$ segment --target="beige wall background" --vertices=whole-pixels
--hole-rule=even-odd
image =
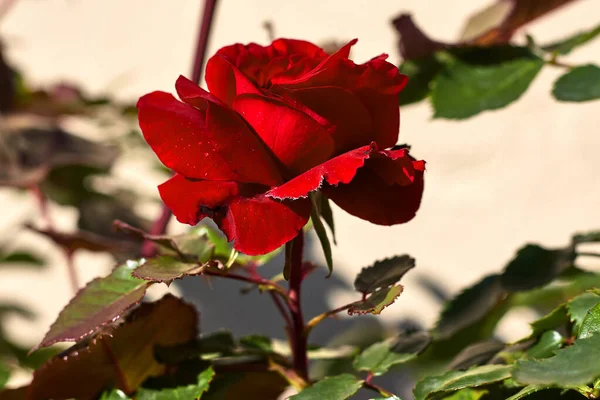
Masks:
[[[414,154],[428,161],[424,201],[416,219],[408,224],[389,228],[372,225],[334,209],[339,245],[333,249],[338,272],[331,286],[318,274],[307,287],[306,301],[325,296],[325,306],[333,307],[355,299],[350,286],[356,273],[374,260],[406,252],[417,258],[417,268],[405,278],[405,294],[382,317],[389,325],[409,316],[429,327],[440,307],[418,284],[419,277],[430,276],[454,294],[486,273],[498,271],[525,242],[535,241],[547,246],[564,246],[573,232],[600,227],[600,156],[600,101],[578,104],[560,104],[549,96],[553,81],[564,71],[545,67],[524,96],[505,110],[485,113],[463,122],[432,120],[428,103],[403,108],[400,141],[412,144]],[[9,59],[22,69],[29,81],[44,85],[63,79],[77,82],[93,94],[109,93],[123,99],[134,99],[154,89],[172,91],[176,76],[189,73],[202,0],[43,0],[20,0],[0,24],[0,35],[7,41]],[[490,3],[476,0],[221,0],[208,53],[235,42],[268,43],[263,21],[272,21],[277,36],[299,38],[316,42],[360,38],[352,53],[355,59],[362,62],[380,53],[388,53],[392,62],[399,63],[395,34],[389,20],[401,12],[412,12],[418,24],[434,37],[447,40],[457,39],[466,16]],[[41,272],[3,272],[0,279],[0,299],[15,299],[31,306],[40,316],[34,321],[10,320],[10,334],[29,344],[39,339],[71,296],[62,257],[45,240],[26,235],[18,240],[36,240],[36,245],[50,255],[51,267]],[[600,1],[581,0],[528,26],[525,31],[544,43],[599,23]],[[185,293],[210,293],[196,300],[203,313],[203,325],[208,329],[234,324],[240,331],[261,333],[266,325],[237,315],[227,318],[210,311],[224,306],[219,297],[237,297],[237,292],[219,293],[232,287],[203,285],[193,282],[182,286]],[[36,217],[35,201],[2,188],[0,198],[3,210],[0,226],[7,230],[24,215]],[[160,178],[147,172],[147,162],[132,160],[117,165],[117,175],[122,183],[132,185],[151,195]],[[111,265],[110,257],[79,254],[76,261],[85,280],[106,272]],[[571,53],[565,60],[571,63],[600,63],[600,39]],[[499,329],[507,340],[527,333],[527,313],[511,316]],[[75,211],[53,206],[51,211],[63,229],[74,228]],[[271,329],[280,329],[279,323],[267,318]],[[321,258],[319,246],[313,246],[314,257]],[[237,304],[232,302],[225,307],[233,310]],[[184,228],[172,223],[172,231]]]

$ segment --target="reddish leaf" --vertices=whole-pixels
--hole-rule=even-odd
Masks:
[[[50,398],[56,400],[75,398],[80,399],[95,399],[104,388],[116,387],[129,394],[135,391],[146,378],[165,374],[165,366],[158,363],[154,357],[154,346],[172,346],[192,340],[197,334],[197,314],[194,308],[171,295],[167,295],[157,302],[143,304],[128,316],[126,322],[119,326],[109,335],[99,335],[86,345],[82,344],[76,345],[65,353],[52,359],[34,373],[34,377],[28,392],[28,400],[44,400]]]
[[[87,284],[85,288],[81,289],[71,301],[61,312],[42,341],[35,349],[48,346],[58,342],[74,342],[95,333],[105,325],[116,320],[129,308],[141,301],[149,284],[145,281],[132,277],[131,272],[138,266],[139,262],[130,261],[114,269],[112,273],[106,277],[96,279]]]
[[[403,285],[397,285],[385,289],[381,289],[372,293],[370,296],[361,301],[355,302],[348,310],[349,315],[357,314],[365,314],[369,313],[377,315],[381,313],[383,309],[391,305],[401,294],[403,290]]]
[[[404,61],[426,57],[439,50],[475,46],[484,47],[508,43],[516,31],[524,25],[574,0],[497,0],[494,4],[473,15],[467,22],[463,32],[463,39],[455,43],[442,42],[429,38],[413,21],[411,15],[403,14],[394,19],[392,23],[399,35],[398,46]]]

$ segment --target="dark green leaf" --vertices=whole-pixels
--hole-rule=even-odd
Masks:
[[[436,76],[443,68],[443,64],[437,60],[434,54],[427,57],[404,61],[399,67],[400,72],[408,76],[408,82],[404,89],[399,93],[399,101],[400,105],[406,105],[418,102],[424,99],[429,95],[431,83]]]
[[[374,344],[365,349],[360,355],[356,357],[353,364],[355,369],[361,371],[369,371],[374,373],[374,375],[381,375],[387,372],[394,365],[408,361],[414,358],[428,347],[431,341],[431,337],[425,332],[419,332],[409,335],[402,335],[402,336]]]
[[[465,371],[449,371],[441,375],[427,377],[419,381],[415,387],[414,392],[415,400],[425,400],[430,398],[436,394],[446,392],[452,392],[461,389],[481,386],[500,381],[509,378],[512,366],[504,365],[486,365],[472,368]]]
[[[485,364],[489,361],[499,352],[505,348],[505,344],[495,339],[489,339],[484,341],[472,344],[460,351],[448,366],[448,369],[456,370],[457,369],[463,370],[473,366]]]
[[[515,258],[509,262],[501,276],[502,284],[507,291],[521,291],[533,289],[546,284],[550,282],[562,272],[573,265],[574,258],[574,252],[567,250],[552,250],[533,244],[529,244],[518,250]]]
[[[439,73],[433,83],[431,99],[435,111],[434,118],[462,119],[471,117],[483,111],[502,108],[516,100],[524,93],[544,65],[544,61],[535,57],[517,59],[494,65],[475,65],[456,60]]]
[[[57,319],[39,345],[34,348],[46,347],[58,342],[75,342],[96,332],[105,325],[115,320],[128,309],[141,301],[149,284],[143,280],[131,276],[131,272],[139,266],[140,262],[130,260],[114,269],[107,277],[94,279],[83,288],[60,313]]]
[[[600,303],[600,296],[593,293],[584,293],[574,298],[567,303],[567,308],[571,323],[573,324],[572,333],[575,336],[577,336],[581,326],[583,322],[587,315],[588,311],[596,305]]]
[[[159,362],[167,364],[176,364],[182,361],[193,359],[205,354],[213,354],[217,353],[223,355],[228,355],[233,353],[236,344],[230,331],[217,331],[215,332],[201,335],[201,337],[190,342],[167,347],[161,346],[156,346],[155,351],[155,357]]]
[[[553,356],[555,352],[561,348],[563,343],[564,338],[559,332],[552,330],[543,333],[540,337],[537,343],[529,349],[526,353],[527,357],[531,358],[535,358],[539,359]]]
[[[130,400],[132,399],[123,392],[121,390],[115,389],[116,390],[111,390],[103,393],[99,400]]]
[[[295,400],[342,400],[347,399],[354,395],[362,386],[362,381],[350,374],[344,374],[336,376],[329,377],[317,382],[312,386],[303,390],[298,394],[290,397],[290,400],[294,399]]]
[[[314,193],[310,193],[309,196],[312,202],[311,215],[311,219],[313,223],[314,229],[317,235],[323,249],[327,265],[329,272],[328,277],[332,275],[333,269],[333,264],[331,246],[328,236],[319,213],[320,200],[318,198]]]
[[[434,331],[434,336],[441,339],[449,338],[457,332],[480,321],[483,318],[505,298],[507,294],[505,290],[502,286],[500,276],[496,275],[490,275],[471,287],[466,289],[460,293],[446,305],[439,318]]]
[[[569,320],[566,304],[562,304],[551,312],[543,317],[531,323],[532,332],[531,337],[536,337],[541,335],[548,330],[552,330],[560,328],[565,325],[566,325]]]
[[[512,396],[505,400],[518,400],[522,398],[526,397],[532,394],[540,391],[549,389],[550,387],[549,386],[539,385],[530,385],[525,387],[520,391],[516,394]]]
[[[518,382],[525,384],[548,385],[554,385],[564,387],[583,385],[588,384],[600,376],[600,335],[594,335],[588,338],[576,340],[573,345],[557,351],[554,357],[538,360],[521,360],[517,361],[513,373],[513,378]]]
[[[563,55],[569,54],[573,49],[586,43],[590,41],[600,34],[600,25],[588,31],[580,32],[567,38],[560,41],[543,47],[543,50],[556,53]]]
[[[240,338],[240,343],[244,346],[251,349],[258,350],[269,353],[273,351],[273,347],[272,340],[268,337],[260,335],[252,335]]]
[[[335,227],[332,209],[328,198],[322,195],[320,197],[320,213],[321,217],[329,227],[331,232],[334,244],[337,244],[335,233]]]
[[[152,282],[163,282],[169,285],[173,280],[188,276],[200,275],[207,268],[208,264],[187,262],[181,261],[171,256],[158,256],[147,260],[133,271],[132,275],[137,278]]]
[[[381,288],[385,288],[394,285],[411,269],[415,267],[415,260],[407,255],[402,255],[377,261],[371,266],[363,268],[356,278],[354,284],[356,290],[366,294],[371,293]]]
[[[27,266],[43,266],[46,262],[39,256],[27,251],[15,251],[7,254],[0,254],[0,264],[17,264]]]
[[[200,399],[204,393],[208,390],[210,383],[214,377],[215,374],[213,369],[210,367],[197,375],[197,380],[194,384],[172,388],[160,389],[150,389],[142,387],[137,391],[136,400],[179,400]]]
[[[399,285],[388,288],[379,290],[370,294],[365,300],[356,302],[349,308],[348,312],[350,315],[355,314],[364,314],[369,313],[377,315],[381,313],[383,309],[394,303],[394,302],[401,294],[404,288],[400,285]]]
[[[555,98],[560,101],[575,102],[580,102],[600,99],[600,67],[592,64],[576,67],[563,75],[556,81],[552,92]]]
[[[582,323],[578,333],[578,338],[587,338],[594,334],[598,333],[600,330],[600,302],[589,309]]]

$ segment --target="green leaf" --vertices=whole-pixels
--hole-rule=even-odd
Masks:
[[[395,300],[401,295],[403,288],[400,284],[386,289],[381,289],[373,293],[364,300],[356,302],[349,308],[348,312],[350,315],[371,313],[376,315],[381,313],[383,309],[394,303]]]
[[[530,358],[535,358],[539,359],[553,356],[557,350],[559,350],[562,346],[564,338],[559,332],[552,330],[543,333],[536,344],[529,349],[525,354]]]
[[[427,377],[419,381],[415,387],[414,392],[415,400],[425,400],[430,398],[436,394],[446,392],[452,392],[461,389],[481,386],[500,381],[509,378],[512,366],[504,365],[486,365],[472,368],[465,371],[449,371],[441,375]]]
[[[181,261],[171,256],[158,256],[147,260],[133,271],[132,275],[137,278],[152,282],[163,282],[169,285],[173,280],[181,278],[185,276],[191,276],[200,275],[207,268],[208,264],[204,263],[194,263]]]
[[[415,260],[406,254],[401,256],[396,256],[379,261],[377,261],[371,266],[363,268],[356,278],[354,284],[355,289],[360,292],[367,294],[382,288],[386,288],[395,284],[400,281],[403,276],[411,269],[415,267]]]
[[[513,292],[518,291],[530,290],[546,284],[550,282],[562,272],[573,265],[575,256],[573,251],[560,249],[558,250],[551,250],[535,244],[529,244],[518,250],[516,257],[508,263],[501,277],[502,284],[506,290]]]
[[[513,371],[513,378],[518,382],[525,384],[548,385],[554,385],[564,387],[583,385],[590,383],[596,378],[600,377],[600,335],[594,335],[588,338],[576,340],[573,345],[557,351],[555,356],[540,360],[518,360]]]
[[[563,55],[569,54],[573,49],[586,43],[590,41],[600,34],[600,25],[590,30],[581,32],[555,43],[545,46],[542,48],[544,51],[551,52]]]
[[[200,356],[210,354],[229,355],[233,353],[236,345],[231,332],[222,330],[207,334],[203,334],[197,339],[187,343],[180,344],[173,346],[161,346],[159,345],[155,347],[155,356],[158,361],[164,364],[176,364],[186,360],[195,359]]]
[[[39,345],[34,348],[46,347],[58,342],[75,342],[96,332],[105,325],[115,320],[127,310],[141,301],[149,284],[143,280],[131,276],[131,272],[140,265],[141,261],[134,261],[130,260],[114,269],[107,277],[94,279],[83,288],[77,294],[60,313],[57,319]]]
[[[581,326],[583,322],[587,315],[588,311],[596,305],[600,303],[600,296],[593,293],[584,293],[572,299],[572,300],[567,303],[567,308],[571,323],[573,324],[572,333],[575,336],[577,336]]]
[[[396,396],[392,396],[390,397],[375,398],[369,399],[372,400],[403,400]]]
[[[590,64],[587,65],[579,66],[574,68],[560,77],[555,83],[552,93],[557,100],[569,102],[580,102],[600,99],[600,67]]]
[[[43,266],[46,262],[39,256],[27,251],[14,251],[14,252],[3,254],[5,253],[0,253],[0,264],[20,264],[28,266]]]
[[[466,289],[449,302],[445,306],[436,324],[434,331],[434,337],[441,339],[449,338],[457,332],[476,323],[482,319],[504,299],[507,294],[501,283],[500,275],[490,275],[471,287]]]
[[[586,315],[582,323],[578,333],[578,338],[587,338],[596,333],[600,331],[600,302],[588,310]]]
[[[240,339],[240,343],[244,346],[251,349],[258,350],[264,352],[269,353],[273,352],[273,346],[271,338],[266,336],[258,335],[251,335],[241,338]]]
[[[125,393],[120,390],[116,389],[108,391],[107,391],[103,393],[99,400],[131,400],[131,398],[125,394]]]
[[[516,100],[524,93],[544,65],[544,61],[536,57],[528,57],[515,59],[500,64],[486,65],[471,64],[456,60],[439,73],[435,79],[433,85],[431,99],[434,110],[434,118],[463,119],[471,117],[483,111],[502,108]]]
[[[319,210],[321,217],[329,227],[331,232],[334,244],[337,244],[335,233],[335,226],[334,222],[332,209],[328,198],[320,194],[320,206]]]
[[[444,400],[479,400],[489,392],[485,390],[464,389],[444,398]]]
[[[0,390],[5,386],[8,381],[10,377],[10,370],[4,363],[0,362]]]
[[[542,335],[545,331],[556,329],[566,325],[569,319],[567,312],[567,308],[566,304],[562,304],[551,312],[543,317],[531,323],[532,333],[529,337],[536,337]]]
[[[544,390],[550,389],[552,387],[541,385],[528,385],[516,394],[512,396],[505,400],[518,400],[525,397],[537,392]]]
[[[150,389],[142,387],[137,391],[136,400],[177,400],[200,399],[204,393],[208,390],[210,383],[214,377],[215,373],[211,366],[197,375],[197,380],[194,384],[172,388],[162,389]]]
[[[438,61],[435,54],[424,58],[415,59],[404,61],[399,67],[399,71],[403,74],[407,75],[409,79],[407,84],[399,94],[399,105],[406,105],[418,102],[424,99],[429,95],[431,82],[442,69],[444,65]]]
[[[356,377],[350,374],[342,374],[340,375],[326,378],[316,383],[312,386],[303,390],[298,394],[290,397],[290,399],[299,400],[342,400],[347,399],[354,395],[362,386],[363,382]]]
[[[319,210],[320,206],[320,201],[315,193],[310,193],[309,196],[312,202],[311,215],[311,219],[313,223],[314,229],[317,235],[323,249],[327,265],[329,272],[328,277],[332,275],[333,269],[333,264],[331,246],[327,233],[323,224]]]
[[[356,370],[373,372],[376,376],[384,374],[393,366],[413,359],[428,347],[431,341],[431,337],[426,332],[419,332],[409,335],[402,335],[402,336],[374,344],[365,349],[360,355],[355,358],[353,365]]]

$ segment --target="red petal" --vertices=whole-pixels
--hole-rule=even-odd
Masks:
[[[382,94],[373,89],[367,88],[362,88],[355,92],[371,116],[373,123],[372,139],[382,148],[389,148],[394,146],[398,140],[400,125],[400,112],[398,102],[398,94]]]
[[[207,109],[209,101],[210,102],[223,106],[224,105],[220,99],[200,87],[192,81],[185,77],[180,75],[176,81],[175,86],[178,95],[181,100],[203,111]]]
[[[199,221],[208,216],[213,217],[219,208],[223,206],[230,198],[237,195],[239,191],[238,184],[234,182],[220,181],[194,181],[187,179],[181,175],[176,175],[158,187],[160,195],[167,207],[169,207],[179,222],[192,225],[196,225]]]
[[[276,249],[295,237],[308,221],[312,205],[308,199],[281,202],[261,195],[251,198],[236,197],[230,203],[227,215],[219,225],[230,241],[235,239],[234,248],[244,254],[253,255],[265,254]]]
[[[334,142],[329,132],[309,115],[294,108],[279,100],[262,96],[246,94],[237,96],[234,102],[234,107],[254,129],[279,160],[295,174],[301,173],[326,160],[331,156],[334,150]]]
[[[269,191],[267,195],[274,198],[283,199],[295,199],[307,196],[309,192],[319,189],[323,184],[336,185],[343,183],[349,183],[354,177],[358,169],[362,167],[371,154],[378,148],[373,142],[371,145],[362,147],[336,157],[309,170],[284,184]]]
[[[403,157],[399,153],[389,152],[383,152],[367,161],[365,167],[360,169],[352,181],[348,184],[323,188],[323,193],[343,209],[353,215],[379,225],[392,225],[407,222],[415,216],[421,201],[424,185],[423,175],[424,171],[424,162],[412,160],[405,152]],[[381,157],[387,157],[391,154],[393,159],[385,160]]]
[[[322,117],[333,126],[332,134],[335,144],[335,154],[341,154],[355,148],[366,145],[378,138],[373,138],[373,122],[369,112],[354,93],[342,88],[328,86],[324,87],[307,88],[291,91],[291,97]],[[398,109],[397,102],[395,102],[396,109]],[[392,147],[394,143],[386,147]]]
[[[235,111],[205,99],[205,105],[200,97],[194,98],[194,102],[200,105],[199,110],[187,104],[178,101],[170,94],[163,92],[154,92],[140,98],[138,102],[138,115],[140,127],[146,140],[163,163],[176,172],[190,178],[260,183],[267,185],[275,185],[281,182],[281,177],[270,156],[260,141]]]
[[[236,95],[242,93],[250,93],[259,94],[260,92],[252,81],[246,76],[229,60],[218,53],[209,59],[206,68],[206,80],[209,91],[225,103],[231,106]]]
[[[291,55],[296,54],[300,54],[312,58],[321,57],[325,58],[328,55],[321,48],[309,42],[301,40],[289,39],[276,39],[271,45],[275,51],[279,54]]]

